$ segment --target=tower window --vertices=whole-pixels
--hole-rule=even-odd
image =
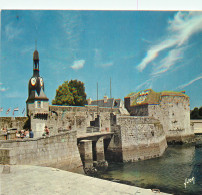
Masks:
[[[43,108],[43,102],[41,101],[36,101],[35,104],[35,108]]]
[[[37,108],[41,108],[41,101],[37,101]]]

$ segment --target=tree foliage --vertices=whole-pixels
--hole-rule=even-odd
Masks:
[[[54,100],[52,102],[53,105],[58,105],[75,106],[83,106],[87,103],[86,98],[86,96],[84,84],[83,82],[75,80],[70,80],[72,81],[65,81],[61,86],[60,85],[56,91],[56,95]]]
[[[202,107],[199,108],[199,110],[196,106],[194,109],[195,110],[191,110],[190,117],[192,119],[202,119]]]

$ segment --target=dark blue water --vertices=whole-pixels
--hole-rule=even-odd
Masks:
[[[202,145],[190,146],[177,146],[169,146],[162,157],[154,159],[132,163],[114,163],[110,164],[107,171],[98,175],[99,178],[101,178],[118,182],[136,186],[144,188],[156,189],[160,189],[160,191],[179,195],[183,194],[196,195],[202,194]],[[191,182],[186,185],[186,189],[184,184],[186,178],[189,179],[194,178],[195,182]]]

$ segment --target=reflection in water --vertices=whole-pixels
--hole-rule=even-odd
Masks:
[[[153,189],[154,188],[160,189],[161,191],[170,193],[179,194],[199,194],[202,190],[202,147],[188,146],[169,146],[163,156],[159,158],[136,162],[137,163],[113,163],[109,165],[107,172],[101,173],[98,177],[106,179],[113,180],[132,185],[140,187]],[[184,183],[186,178],[190,179],[194,177],[196,182],[187,184],[185,189]]]

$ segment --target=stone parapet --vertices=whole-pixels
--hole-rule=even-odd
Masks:
[[[61,133],[57,135],[46,137],[35,138],[33,139],[29,138],[20,140],[12,140],[0,141],[0,149],[5,155],[0,154],[5,158],[1,158],[0,164],[25,165],[36,165],[49,166],[59,168],[66,165],[66,169],[69,170],[76,169],[82,165],[82,164],[77,146],[76,131],[68,131],[70,132]]]
[[[92,121],[96,122],[95,123],[95,127],[99,127],[99,130],[102,131],[110,130],[110,113],[113,112],[117,114],[121,113],[120,108],[97,108],[97,106],[49,106],[50,111],[49,113],[49,117],[47,123],[47,125],[53,134],[57,134],[59,128],[67,129],[70,125],[72,129],[77,130],[77,133],[80,134],[86,132],[87,128],[91,126]],[[92,129],[87,129],[92,132],[94,132],[98,130],[96,128]],[[99,116],[99,121],[97,118],[98,114]]]

